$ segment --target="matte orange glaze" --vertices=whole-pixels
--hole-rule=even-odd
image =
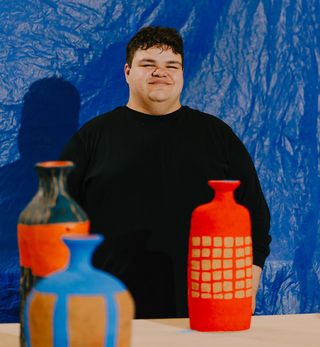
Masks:
[[[68,323],[69,347],[85,347],[89,346],[96,347],[105,347],[106,343],[106,337],[108,333],[106,330],[107,323],[106,321],[108,318],[105,313],[107,310],[106,306],[107,304],[104,296],[92,295],[70,295],[68,301],[68,320],[67,318]]]
[[[67,248],[61,239],[62,235],[74,233],[79,234],[89,234],[89,221],[85,221],[83,222],[55,223],[51,224],[35,225],[18,224],[18,230],[20,258],[20,263],[22,267],[31,268],[33,276],[44,277],[66,266],[69,258],[69,254]]]
[[[54,347],[53,338],[53,325],[54,307],[57,299],[55,294],[51,294],[43,293],[36,292],[33,297],[32,301],[29,308],[29,314],[32,318],[29,323],[30,339],[32,347]]]
[[[36,166],[46,168],[63,167],[68,167],[73,166],[73,162],[69,161],[49,161],[45,162],[37,163]]]

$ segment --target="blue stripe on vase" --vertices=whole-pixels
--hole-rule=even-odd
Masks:
[[[29,316],[30,318],[29,310],[30,312],[30,305],[34,297],[35,292],[31,292],[29,295],[28,300],[26,300],[25,304],[26,306],[24,310],[24,325],[25,323],[24,332],[25,336],[26,344],[27,347],[31,347],[30,334],[30,322],[28,318]]]
[[[106,331],[107,331],[106,342],[105,347],[116,347],[117,339],[116,339],[118,323],[119,314],[117,308],[115,300],[113,293],[106,293],[105,297],[107,298],[108,306],[108,313]]]
[[[67,329],[67,303],[66,296],[64,295],[59,295],[61,296],[57,296],[57,299],[54,312],[53,323],[53,332],[60,332],[58,334],[54,333],[54,337],[53,346],[56,347],[68,347],[69,343]],[[66,344],[62,343],[66,341]]]

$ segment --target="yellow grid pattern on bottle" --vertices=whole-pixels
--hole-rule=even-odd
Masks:
[[[193,236],[191,242],[191,296],[196,298],[213,299],[241,299],[252,296],[252,241],[250,236],[243,237],[239,236],[235,237],[229,236],[225,237],[219,236]]]

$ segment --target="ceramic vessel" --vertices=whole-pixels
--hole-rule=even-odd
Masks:
[[[249,329],[251,321],[252,284],[252,250],[251,225],[249,211],[234,200],[234,190],[240,185],[240,181],[208,181],[209,185],[216,192],[213,201],[195,208],[192,215],[189,245],[188,266],[188,303],[191,329],[202,331],[231,331]]]
[[[23,317],[23,311],[25,300],[33,285],[40,279],[55,271],[65,266],[68,258],[68,252],[66,247],[61,240],[61,235],[68,233],[88,234],[89,230],[89,222],[87,216],[77,203],[71,198],[67,192],[66,185],[67,176],[73,167],[73,162],[60,161],[62,162],[44,162],[36,164],[36,170],[39,176],[39,188],[36,194],[31,201],[21,213],[19,217],[18,226],[18,239],[21,271],[20,286],[20,296],[21,300],[20,309],[20,321],[21,325],[20,344],[21,347],[25,346],[23,331],[24,322]]]
[[[33,289],[28,297],[25,309],[25,334],[28,347],[126,347],[130,346],[131,326],[134,313],[133,300],[123,284],[115,277],[93,268],[91,264],[91,257],[95,248],[102,240],[102,236],[97,235],[89,236],[66,236],[62,238],[70,250],[70,262],[66,270],[55,273],[39,282]]]

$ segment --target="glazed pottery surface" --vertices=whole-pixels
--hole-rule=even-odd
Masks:
[[[23,331],[24,322],[23,317],[24,304],[27,296],[33,286],[38,280],[59,269],[65,266],[68,258],[68,250],[61,240],[61,236],[67,233],[89,234],[89,222],[87,216],[77,203],[69,196],[66,187],[66,182],[68,174],[73,167],[73,162],[62,162],[47,162],[39,163],[35,166],[39,176],[39,188],[36,194],[31,201],[21,213],[19,217],[18,226],[18,239],[21,271],[20,286],[20,295],[21,299],[20,310],[20,316],[21,330],[20,343],[21,347],[25,346]]]
[[[196,208],[192,214],[189,244],[188,267],[188,303],[191,329],[202,331],[228,331],[249,329],[251,320],[252,284],[252,250],[251,225],[249,211],[234,200],[234,190],[240,185],[240,181],[208,181],[209,185],[215,192],[215,196],[212,201]]]
[[[28,297],[25,312],[26,325],[25,330],[28,347],[90,347],[126,347],[130,345],[131,323],[134,313],[133,300],[123,284],[116,278],[92,267],[91,258],[93,251],[102,240],[102,236],[98,235],[89,236],[63,236],[64,241],[70,250],[71,257],[69,265],[66,270],[55,273],[39,282],[33,289]]]

